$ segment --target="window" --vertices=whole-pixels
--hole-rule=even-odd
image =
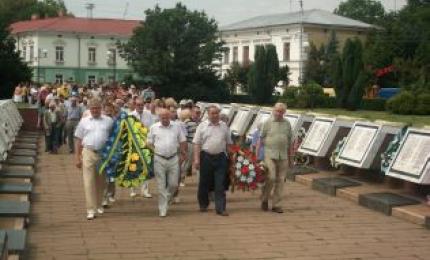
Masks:
[[[242,56],[243,65],[249,65],[250,62],[249,57],[249,46],[243,46],[243,58]]]
[[[88,78],[88,85],[92,85],[91,86],[95,84],[96,82],[96,77],[93,75],[89,75]]]
[[[285,42],[283,48],[283,60],[285,61],[289,61],[290,59],[290,44],[289,42]]]
[[[229,64],[230,62],[230,48],[226,48],[225,52],[224,53],[224,59],[223,63],[225,64]]]
[[[61,74],[56,74],[55,77],[55,82],[58,84],[62,84],[63,82],[63,75]]]
[[[111,65],[115,65],[116,63],[116,49],[109,49],[108,52],[108,64]]]
[[[88,49],[88,62],[93,64],[96,63],[96,49],[95,47],[91,47],[89,48]]]
[[[233,48],[233,62],[238,62],[238,47],[236,46],[234,47]]]
[[[22,51],[22,57],[24,61],[28,60],[25,58],[27,58],[26,53],[27,55],[27,47],[25,46],[23,46]]]
[[[34,60],[34,46],[30,46],[29,55],[31,56],[29,57],[31,62],[32,61]]]
[[[62,46],[57,46],[56,49],[56,62],[59,63],[63,63],[64,61],[64,47]]]

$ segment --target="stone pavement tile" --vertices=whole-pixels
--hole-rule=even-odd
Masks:
[[[58,156],[40,152],[35,187],[35,198],[32,204],[32,215],[28,241],[29,249],[27,259],[204,259],[331,259],[400,259],[428,259],[430,234],[426,229],[399,219],[385,216],[359,206],[349,201],[325,195],[293,182],[287,182],[284,191],[284,215],[260,211],[259,192],[229,192],[227,208],[231,214],[228,218],[215,215],[212,204],[208,213],[199,213],[196,201],[197,181],[195,177],[186,178],[186,187],[181,189],[180,195],[182,202],[176,205],[172,205],[167,218],[158,218],[157,205],[157,193],[155,180],[150,180],[150,188],[155,198],[147,199],[140,197],[130,198],[128,189],[117,188],[117,200],[103,215],[90,222],[85,219],[85,205],[81,172],[73,166],[74,157],[63,148]]]

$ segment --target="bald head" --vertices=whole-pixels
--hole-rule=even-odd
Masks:
[[[278,103],[275,104],[273,108],[273,114],[275,121],[279,121],[283,120],[283,117],[286,111],[287,106],[283,103],[278,102]]]
[[[161,108],[159,111],[159,117],[160,121],[163,126],[169,126],[170,122],[170,117],[171,117],[170,113],[171,113],[168,109],[164,108]]]

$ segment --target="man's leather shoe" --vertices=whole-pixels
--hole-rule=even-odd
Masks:
[[[273,209],[272,207],[272,211],[278,213],[283,213],[284,212],[282,208],[278,207],[274,207]]]
[[[268,206],[268,202],[267,201],[263,201],[261,204],[261,209],[264,211],[268,211],[269,207]]]
[[[202,212],[206,212],[209,210],[206,208],[200,208],[199,211]]]
[[[221,212],[217,213],[217,215],[224,216],[229,216],[229,213],[226,211]]]

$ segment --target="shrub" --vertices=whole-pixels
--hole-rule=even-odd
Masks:
[[[294,108],[313,108],[322,106],[324,102],[324,93],[322,87],[316,83],[310,83],[302,87],[288,87],[280,99],[283,102],[287,103],[288,106]]]
[[[388,100],[386,104],[386,109],[396,114],[413,114],[415,111],[416,99],[414,95],[409,91],[403,91]]]
[[[336,108],[337,106],[337,101],[336,97],[332,97],[325,95],[324,95],[322,99],[322,101],[320,107],[323,108]]]
[[[430,93],[424,93],[417,96],[416,101],[415,114],[424,115],[429,115],[430,113]]]
[[[363,99],[361,103],[360,109],[364,110],[377,111],[385,111],[386,100],[377,98],[375,99]]]

